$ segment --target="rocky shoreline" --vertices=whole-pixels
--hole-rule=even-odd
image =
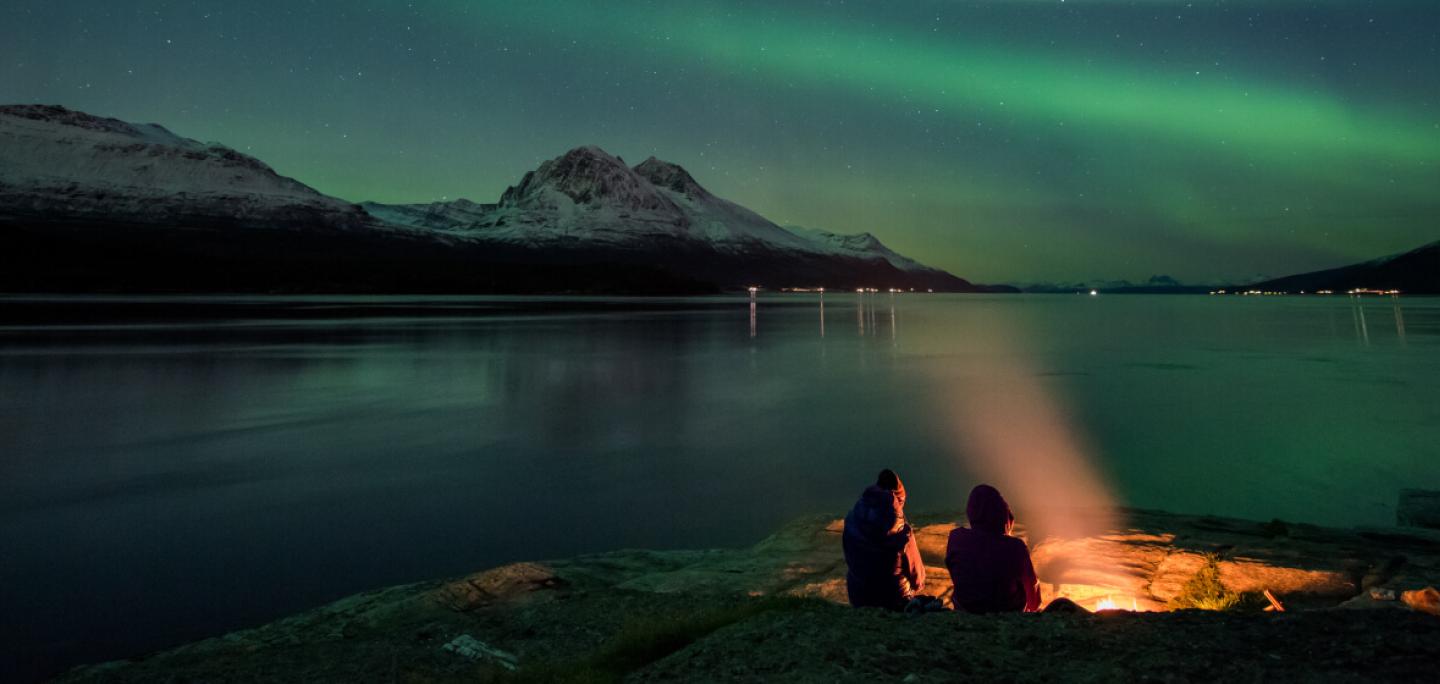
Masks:
[[[363,593],[276,622],[135,659],[78,668],[60,679],[68,682],[235,681],[754,681],[885,681],[1157,679],[1406,680],[1432,676],[1440,653],[1440,618],[1411,608],[1386,593],[1440,585],[1440,532],[1415,528],[1335,528],[1128,510],[1109,532],[1084,539],[1029,539],[1046,602],[1062,595],[1093,609],[1104,601],[1126,610],[1089,615],[968,616],[951,613],[900,615],[844,607],[844,564],[839,551],[840,520],[816,517],[798,520],[751,548],[680,551],[627,550],[540,563],[516,563],[457,579],[417,583]],[[1166,610],[1207,564],[1229,590],[1252,595],[1268,590],[1286,606],[1286,612]],[[929,577],[925,593],[946,596],[951,586],[942,561],[946,536],[963,514],[947,512],[911,516]]]

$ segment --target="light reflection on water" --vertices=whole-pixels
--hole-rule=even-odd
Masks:
[[[999,478],[1011,488],[1054,475],[1046,454],[1008,456],[1002,471],[984,467],[969,437],[1032,429],[985,412],[998,369],[1022,369],[1112,494],[1126,505],[1345,525],[1389,523],[1399,487],[1440,485],[1440,299],[1001,296],[847,293],[788,295],[761,292],[755,297],[623,300],[532,298],[118,298],[80,304],[73,298],[0,300],[0,642],[29,645],[27,664],[119,656],[264,620],[373,586],[461,573],[498,563],[625,547],[675,548],[750,544],[793,516],[817,511],[840,515],[880,466],[899,470],[918,509],[958,509],[976,477]]]

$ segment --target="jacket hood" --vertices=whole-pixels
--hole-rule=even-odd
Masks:
[[[971,528],[977,530],[1005,534],[1009,525],[1014,519],[1008,504],[996,488],[983,484],[975,487],[970,494],[966,508],[966,514]]]

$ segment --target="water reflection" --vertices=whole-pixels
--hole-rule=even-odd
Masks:
[[[1366,310],[1380,307],[1369,307],[1363,294],[1349,294],[1349,306],[1357,347],[1371,347],[1373,332],[1380,335],[1383,340],[1383,329],[1372,331],[1368,323],[1368,318],[1376,312]],[[1400,295],[1388,294],[1390,302],[1389,310],[1394,324],[1396,341],[1403,347],[1408,345],[1407,331],[1403,304]]]
[[[757,335],[757,308],[756,293],[752,290],[750,294],[749,311],[749,336],[754,339]]]
[[[882,306],[876,302],[877,293],[864,289],[857,289],[855,300],[856,317],[858,333],[861,337],[881,335],[880,326],[884,324],[888,325],[891,340],[895,341],[898,337],[897,308],[896,295],[894,291],[887,293],[889,298],[881,312]],[[886,320],[880,321],[881,316],[885,316]]]
[[[865,293],[861,290],[857,290],[856,295],[856,309],[859,335],[863,337],[866,329],[865,308]]]
[[[892,343],[896,341],[897,337],[896,305],[895,302],[895,294],[892,290],[889,294],[889,305],[890,327],[891,337]]]
[[[1403,346],[1406,344],[1406,337],[1404,317],[1399,295],[1391,294],[1393,314],[1398,338]]]
[[[1357,339],[1362,346],[1370,346],[1369,328],[1366,320],[1364,303],[1360,295],[1356,294],[1350,294],[1352,315],[1356,329]]]
[[[821,338],[825,338],[825,297],[823,289],[819,292],[819,305],[820,327],[820,334]]]

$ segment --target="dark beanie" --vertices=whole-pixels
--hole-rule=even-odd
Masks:
[[[892,470],[887,468],[881,471],[877,478],[876,485],[884,489],[892,491],[897,491],[903,489],[898,475]]]

